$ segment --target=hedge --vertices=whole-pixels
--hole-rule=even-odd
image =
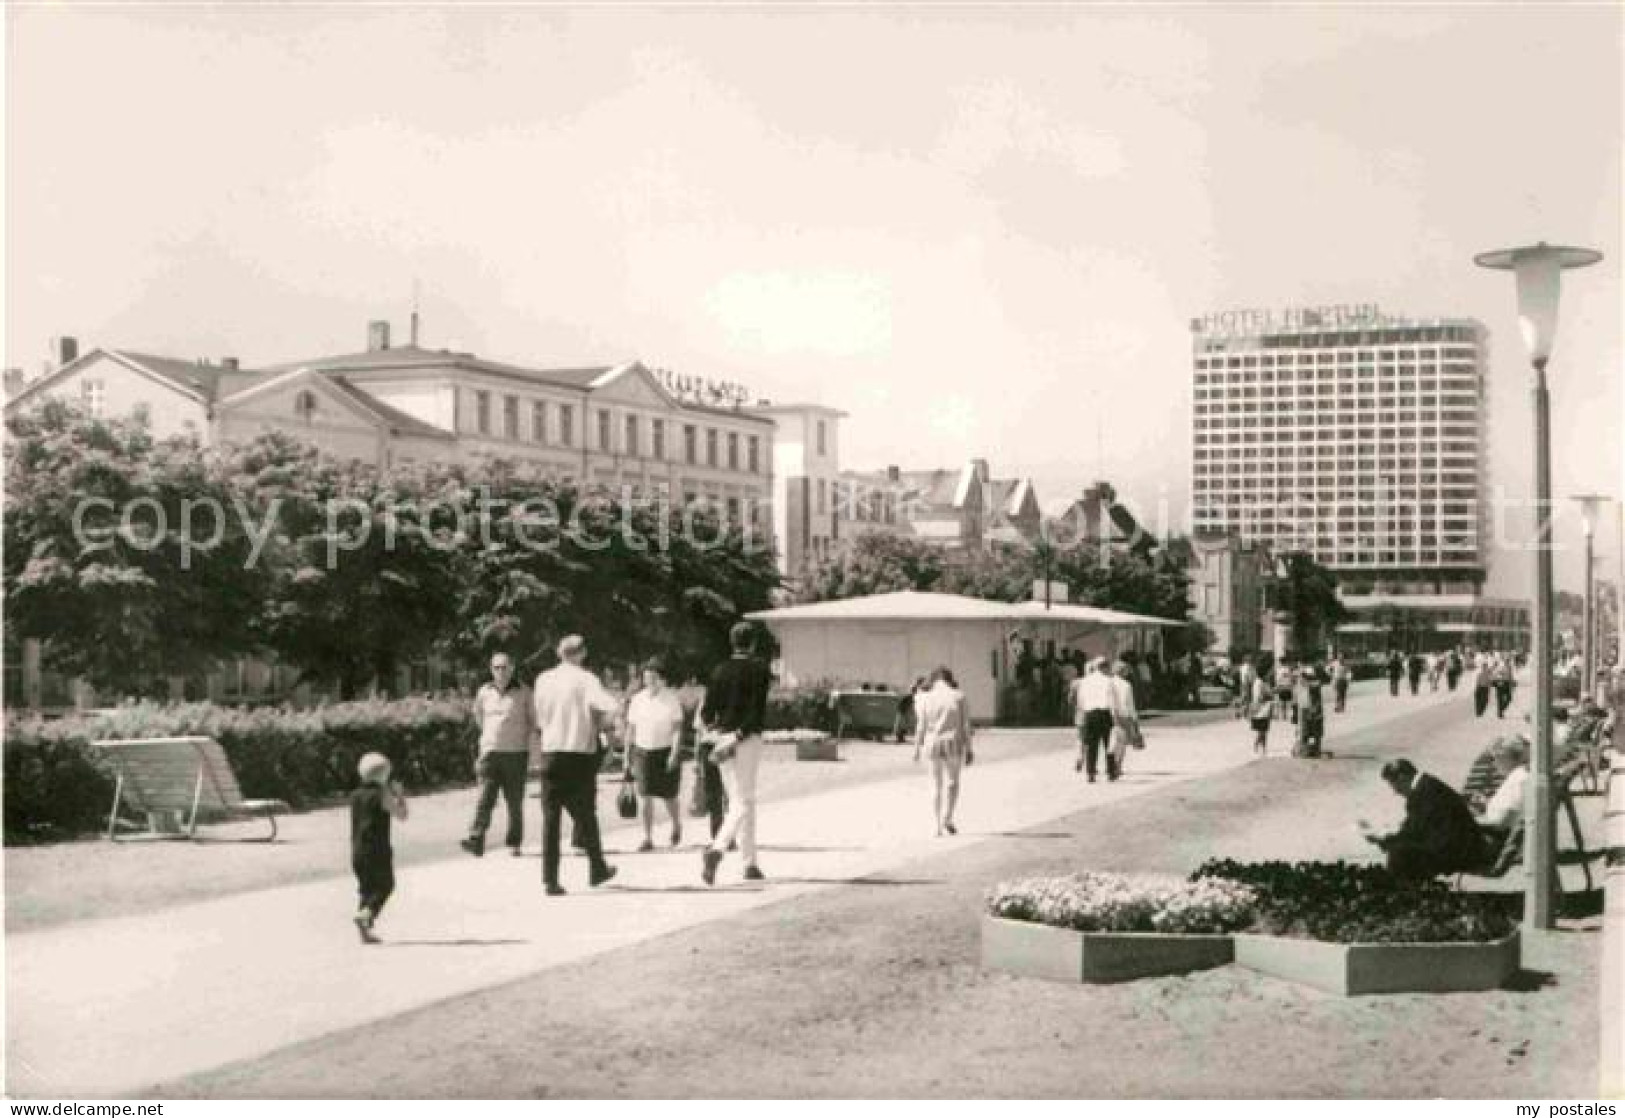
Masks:
[[[776,686],[770,691],[767,706],[765,729],[773,730],[815,729],[833,733],[835,729],[835,714],[830,705],[831,685],[825,681],[793,687]]]
[[[246,798],[281,798],[298,809],[345,794],[355,786],[357,760],[368,751],[385,753],[408,788],[418,791],[471,782],[477,733],[464,703],[445,700],[407,699],[336,704],[309,710],[278,708],[245,709],[201,703],[174,705],[139,704],[100,714],[46,721],[33,715],[6,719],[4,749],[4,834],[7,844],[65,837],[104,829],[115,782],[91,743],[108,739],[197,735],[215,738],[227,752]]]

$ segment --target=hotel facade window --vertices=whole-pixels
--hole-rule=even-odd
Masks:
[[[519,401],[518,396],[504,396],[503,415],[503,436],[507,439],[514,441],[519,441]]]
[[[607,453],[612,450],[612,420],[611,413],[607,410],[602,409],[597,412],[598,424],[598,449]]]
[[[479,389],[475,394],[475,431],[482,435],[488,435],[490,431],[490,393]]]
[[[653,419],[651,425],[652,457],[658,460],[664,460],[666,456],[665,441],[666,422],[662,419]]]
[[[739,434],[730,432],[727,437],[727,465],[730,470],[739,470]]]
[[[749,436],[748,441],[748,470],[752,473],[760,472],[760,441],[758,436]]]
[[[100,379],[93,379],[87,378],[81,382],[81,399],[83,408],[88,415],[95,418],[101,418],[104,414],[106,394],[104,381]]]
[[[560,405],[559,410],[560,444],[569,448],[574,445],[574,433],[573,429],[574,409],[573,405]]]
[[[709,427],[706,432],[706,464],[711,467],[716,467],[718,463],[718,430]]]
[[[625,420],[625,444],[624,453],[629,456],[638,456],[640,451],[638,419],[634,416],[627,416]]]
[[[684,459],[686,463],[692,465],[698,463],[697,444],[697,431],[694,425],[685,425],[683,429],[684,449]]]
[[[826,428],[826,421],[819,419],[816,424],[816,435],[817,453],[821,456],[827,455]]]
[[[532,403],[532,440],[538,444],[547,444],[546,417],[546,406],[544,402],[537,401]]]

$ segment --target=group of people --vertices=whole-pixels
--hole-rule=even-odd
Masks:
[[[1284,660],[1272,666],[1268,657],[1260,656],[1256,662],[1243,662],[1237,680],[1236,714],[1248,720],[1253,736],[1253,749],[1258,756],[1267,756],[1269,732],[1275,720],[1289,721],[1296,729],[1294,755],[1316,757],[1322,753],[1325,733],[1324,689],[1328,685],[1332,688],[1335,713],[1345,710],[1352,673],[1342,659],[1335,655],[1330,660],[1295,664]]]
[[[642,665],[640,688],[624,703],[584,666],[588,647],[582,636],[568,636],[557,645],[558,666],[539,674],[532,689],[517,681],[511,656],[499,651],[490,660],[491,679],[477,690],[471,710],[479,731],[476,771],[478,793],[469,831],[458,845],[471,856],[482,857],[498,799],[506,805],[505,845],[512,857],[520,857],[524,836],[524,792],[532,757],[539,759],[542,809],[542,886],[549,897],[566,893],[560,879],[562,816],[571,816],[574,846],[587,856],[589,888],[611,881],[619,871],[605,859],[597,814],[597,782],[604,733],[618,728],[625,744],[624,776],[636,791],[644,831],[640,851],[653,851],[657,805],[664,808],[672,848],[682,845],[683,827],[679,800],[683,757],[692,744],[711,836],[701,855],[700,880],[711,886],[728,851],[740,851],[744,881],[764,881],[757,848],[757,787],[771,678],[768,664],[756,655],[756,629],[742,622],[730,631],[731,656],[712,671],[703,691],[673,688],[666,666],[657,659]],[[390,821],[407,819],[406,797],[385,755],[370,752],[359,762],[360,785],[350,798],[352,864],[360,897],[354,922],[364,943],[376,943],[375,924],[394,887]],[[965,698],[949,668],[937,668],[913,696],[914,761],[929,760],[937,835],[954,834],[962,769],[973,762],[971,723]]]
[[[1144,747],[1135,696],[1133,667],[1123,660],[1112,662],[1102,655],[1088,661],[1082,674],[1069,684],[1068,699],[1079,738],[1079,754],[1075,763],[1075,771],[1086,772],[1089,783],[1096,782],[1103,753],[1108,782],[1121,778],[1127,750]]]
[[[1387,834],[1378,833],[1364,819],[1358,824],[1365,838],[1385,854],[1388,869],[1398,877],[1421,881],[1443,874],[1482,871],[1491,867],[1498,853],[1522,825],[1526,790],[1530,778],[1528,741],[1519,735],[1496,740],[1490,751],[1499,779],[1495,793],[1478,804],[1439,778],[1417,769],[1409,759],[1399,758],[1384,764],[1380,774],[1391,789],[1405,800],[1405,815],[1399,828]]]

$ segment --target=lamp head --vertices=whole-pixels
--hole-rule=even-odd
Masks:
[[[1582,494],[1573,496],[1569,498],[1579,504],[1584,534],[1589,538],[1593,535],[1595,523],[1601,510],[1605,504],[1611,502],[1613,498],[1604,494]]]
[[[1516,280],[1520,329],[1532,363],[1544,369],[1555,340],[1561,273],[1564,269],[1588,266],[1600,260],[1602,254],[1590,249],[1551,245],[1541,242],[1535,245],[1484,253],[1475,256],[1475,263],[1486,268],[1513,271]]]

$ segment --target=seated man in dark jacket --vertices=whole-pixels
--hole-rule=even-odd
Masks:
[[[1430,774],[1421,773],[1406,759],[1395,759],[1384,766],[1380,773],[1395,793],[1404,797],[1407,806],[1401,827],[1390,835],[1365,834],[1366,839],[1387,853],[1388,868],[1397,876],[1420,880],[1482,867],[1488,858],[1486,841],[1464,797]]]

